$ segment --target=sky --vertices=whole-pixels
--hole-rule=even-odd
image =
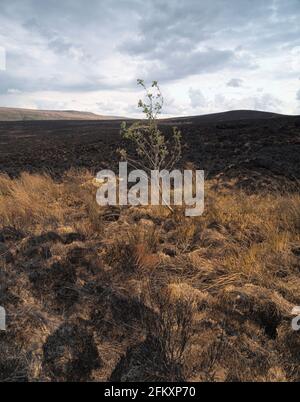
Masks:
[[[300,114],[300,0],[87,0],[0,0],[0,106],[58,110],[78,110],[94,112],[99,114],[138,117],[140,113],[137,107],[138,100],[142,95],[135,82],[139,77],[148,83],[158,80],[165,99],[164,116],[197,115],[239,109],[261,110],[289,114]]]

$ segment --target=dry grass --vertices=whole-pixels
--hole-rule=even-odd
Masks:
[[[246,195],[243,191],[224,190],[217,192],[207,182],[205,214],[197,218],[185,218],[183,210],[178,209],[173,215],[165,207],[121,208],[100,208],[95,201],[96,188],[91,173],[71,171],[58,183],[48,176],[23,173],[17,180],[0,175],[0,304],[6,307],[10,317],[7,334],[0,334],[5,353],[0,358],[0,379],[53,380],[53,368],[58,365],[59,379],[117,379],[137,381],[147,379],[230,381],[234,380],[299,381],[299,355],[295,346],[299,345],[299,334],[289,331],[289,309],[294,305],[300,305],[299,255],[300,251],[300,195],[294,194]],[[73,331],[84,327],[88,335],[87,346],[79,338],[67,347],[68,331]],[[49,349],[62,343],[71,356],[61,356],[57,361]],[[116,352],[106,361],[97,357],[108,345]],[[75,362],[82,356],[89,357],[93,355],[93,366],[86,362],[83,368]],[[19,311],[23,311],[22,324],[25,330],[12,323]],[[44,321],[40,331],[34,323]],[[12,349],[11,336],[18,342]],[[80,344],[80,356],[76,351],[76,344]],[[20,363],[15,354],[25,358]],[[6,355],[12,353],[8,364]]]
[[[47,225],[56,225],[63,220],[63,216],[64,210],[60,202],[61,192],[59,186],[52,181],[47,175],[31,175],[27,173],[23,173],[18,179],[14,180],[5,175],[0,175],[0,221],[2,226],[13,226],[19,228]]]

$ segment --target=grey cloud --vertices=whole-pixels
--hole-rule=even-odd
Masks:
[[[243,2],[239,0],[233,0],[229,3],[224,0],[216,0],[213,2],[206,2],[195,0],[190,0],[186,2],[174,2],[174,0],[153,0],[145,2],[145,11],[141,16],[139,24],[139,29],[140,39],[133,43],[130,39],[123,44],[122,49],[128,51],[132,54],[147,54],[155,52],[159,49],[168,50],[170,43],[176,46],[177,40],[180,39],[191,45],[190,50],[192,50],[205,40],[213,37],[217,34],[226,31],[232,31],[234,26],[237,30],[244,25],[252,21],[259,20],[263,18],[270,17],[273,1],[270,0],[262,2],[258,0]]]
[[[189,90],[189,94],[190,102],[192,108],[201,108],[206,107],[208,103],[205,97],[201,91],[202,90],[190,88]]]
[[[253,60],[239,58],[237,48],[241,45],[249,48],[249,54],[255,54],[254,44],[259,36],[260,48],[264,42],[284,43],[299,38],[299,27],[295,19],[300,10],[297,0],[286,0],[283,8],[281,1],[273,0],[232,1],[218,0],[211,2],[188,0],[184,2],[169,0],[90,0],[87,6],[82,0],[50,0],[43,2],[36,0],[14,0],[3,3],[3,18],[11,19],[36,37],[44,46],[59,56],[63,55],[82,63],[87,62],[96,64],[107,56],[106,52],[113,53],[119,51],[137,60],[137,69],[147,74],[147,64],[154,68],[152,77],[164,80],[175,80],[194,74],[200,74],[204,72],[221,70],[227,66],[249,69],[253,67]],[[215,40],[219,42],[224,38],[224,44],[217,46],[211,42]],[[32,44],[25,43],[24,51]]]
[[[254,110],[271,111],[280,111],[280,106],[282,105],[282,101],[274,96],[270,94],[266,93],[259,97],[255,97],[254,100]]]
[[[258,70],[268,57],[282,57],[300,45],[300,9],[299,0],[230,0],[201,1],[197,0],[90,0],[86,3],[82,0],[1,0],[0,45],[7,47],[8,61],[8,70],[0,73],[0,93],[6,94],[10,89],[25,92],[44,91],[87,92],[97,90],[133,90],[136,77],[170,82],[184,79],[190,76],[211,73],[222,72],[227,69],[235,77],[254,68]],[[242,86],[236,77],[226,84],[232,87]],[[201,103],[201,95],[194,94],[191,104]],[[287,67],[283,77],[296,73]],[[279,79],[275,70],[269,81]],[[271,100],[265,98],[264,103],[270,105]],[[256,107],[261,105],[260,97]]]
[[[92,74],[79,74],[71,79],[67,79],[68,71],[60,72],[52,72],[44,76],[37,73],[33,80],[24,79],[22,75],[18,74],[10,73],[6,71],[0,71],[0,94],[4,94],[8,93],[12,90],[20,92],[38,92],[47,91],[70,92],[84,92],[117,89],[121,91],[125,88],[132,87],[134,86],[134,80],[125,80],[121,83],[109,80],[105,77],[95,76]]]
[[[268,0],[263,1],[259,0],[246,1],[236,0],[215,0],[211,3],[197,0],[190,0],[182,2],[171,0],[153,0],[145,2],[144,13],[140,14],[139,29],[139,40],[128,40],[122,45],[122,49],[128,51],[132,54],[142,55],[151,53],[159,48],[167,50],[170,43],[175,39],[175,44],[179,38],[192,45],[192,49],[207,39],[237,33],[236,38],[244,47],[258,37],[262,44],[264,39],[268,39],[283,43],[285,35],[288,40],[289,35],[294,36],[300,31],[296,19],[297,13],[300,17],[300,7],[296,0],[287,0],[282,8],[280,1]],[[263,38],[258,34],[264,34]]]
[[[243,80],[241,79],[236,78],[232,78],[232,79],[228,81],[226,85],[229,87],[237,88],[242,86],[243,82]]]
[[[273,95],[269,93],[264,93],[260,95],[252,96],[248,96],[236,98],[229,98],[219,93],[215,95],[213,105],[214,103],[214,108],[220,111],[228,110],[243,109],[250,109],[264,111],[281,112],[282,101]]]
[[[296,99],[300,101],[300,90],[298,90],[296,95]]]
[[[133,87],[134,78],[120,75],[114,78],[110,73],[108,67],[104,73],[102,66],[106,59],[114,54],[113,48],[114,42],[118,42],[121,33],[126,31],[127,21],[125,17],[138,2],[134,0],[125,0],[121,2],[114,0],[90,0],[88,6],[80,0],[70,0],[41,2],[37,0],[12,0],[3,4],[0,17],[0,45],[4,44],[7,49],[8,67],[7,71],[1,74],[0,93],[6,93],[8,89],[13,88],[24,91],[86,91],[129,88]],[[9,31],[7,27],[14,27]]]
[[[179,74],[178,78],[196,73],[207,72],[207,64],[200,59],[195,69],[184,66],[184,73],[180,73],[184,64],[188,64],[195,59],[197,52],[209,47],[212,40],[224,44],[214,48],[215,51],[224,52],[232,52],[230,67],[249,69],[254,67],[256,55],[262,51],[272,52],[275,47],[278,51],[278,46],[294,45],[300,37],[300,28],[296,16],[300,16],[300,7],[296,0],[287,0],[285,8],[278,0],[259,0],[247,1],[233,0],[229,2],[224,0],[216,0],[212,2],[193,0],[182,2],[171,0],[154,0],[150,2],[145,1],[145,12],[140,16],[137,39],[128,39],[119,46],[120,51],[130,55],[138,60],[145,60],[162,64],[160,78],[166,77],[165,70],[170,70],[171,74],[167,79],[174,79],[174,75]],[[248,50],[249,57],[244,60],[239,59],[236,49],[239,47]],[[228,60],[224,60],[213,70],[221,70],[225,68]],[[173,72],[177,64],[181,66]],[[178,57],[174,60],[176,53]]]
[[[68,35],[64,35],[64,31],[58,31],[54,29],[49,28],[41,23],[35,18],[31,18],[25,22],[21,25],[30,32],[43,38],[46,46],[51,50],[52,50],[59,55],[65,55],[70,58],[74,58],[77,60],[81,59],[84,61],[91,59],[90,54],[86,50],[84,46],[79,45],[76,41],[76,37],[69,39]]]
[[[154,62],[152,63],[147,63],[146,68],[144,71],[144,75],[146,79],[150,79],[154,77],[160,81],[166,81],[177,80],[191,75],[212,72],[219,70],[222,66],[227,65],[234,64],[235,60],[235,53],[229,50],[219,50],[210,48],[202,51],[195,51],[188,54],[180,51],[171,53],[168,59],[158,64]]]

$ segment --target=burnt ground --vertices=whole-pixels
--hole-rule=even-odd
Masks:
[[[0,332],[0,381],[283,381],[300,381],[300,333],[291,330],[292,308],[300,303],[299,183],[300,117],[242,113],[207,117],[164,120],[161,125],[166,134],[174,124],[181,128],[185,143],[183,164],[191,162],[198,168],[203,168],[212,180],[206,195],[205,214],[192,222],[177,211],[128,208],[99,209],[95,202],[93,176],[80,170],[84,167],[94,172],[105,167],[114,168],[117,161],[116,148],[122,144],[119,133],[120,121],[75,122],[69,121],[0,122],[0,172],[9,174],[14,180],[1,176],[0,186],[0,304],[7,310],[7,331]],[[47,176],[19,175],[24,171],[50,173],[57,181]],[[243,191],[233,191],[232,185],[241,186],[252,194],[248,198]],[[253,194],[265,190],[275,190],[274,194]],[[63,174],[71,168],[78,168],[79,172]],[[293,188],[297,193],[285,191]]]
[[[257,118],[253,118],[253,112],[246,112],[239,114],[231,112],[233,114],[217,114],[210,118],[206,116],[200,117],[166,120],[162,122],[161,127],[167,134],[173,124],[182,130],[185,145],[184,160],[194,163],[197,168],[204,169],[209,178],[221,177],[237,179],[239,184],[248,186],[254,180],[261,189],[270,182],[279,184],[279,189],[287,179],[293,183],[300,179],[300,116],[284,116],[259,113]],[[117,161],[116,149],[123,144],[120,135],[120,121],[27,121],[25,122],[0,122],[0,171],[5,172],[12,176],[18,176],[21,171],[38,172],[47,172],[57,177],[72,167],[89,169],[94,172],[106,167],[113,167]]]

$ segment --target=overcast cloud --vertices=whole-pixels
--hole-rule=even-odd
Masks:
[[[87,110],[101,114],[136,115],[136,99],[141,95],[136,88],[136,79],[159,80],[166,98],[166,115],[200,114],[241,108],[267,110],[289,114],[300,114],[299,89],[300,55],[300,0],[184,0],[44,0],[0,0],[0,47],[6,50],[6,70],[0,69],[0,106]]]
[[[228,80],[227,86],[235,88],[241,87],[243,83],[243,80],[236,78],[232,78],[229,82]]]

